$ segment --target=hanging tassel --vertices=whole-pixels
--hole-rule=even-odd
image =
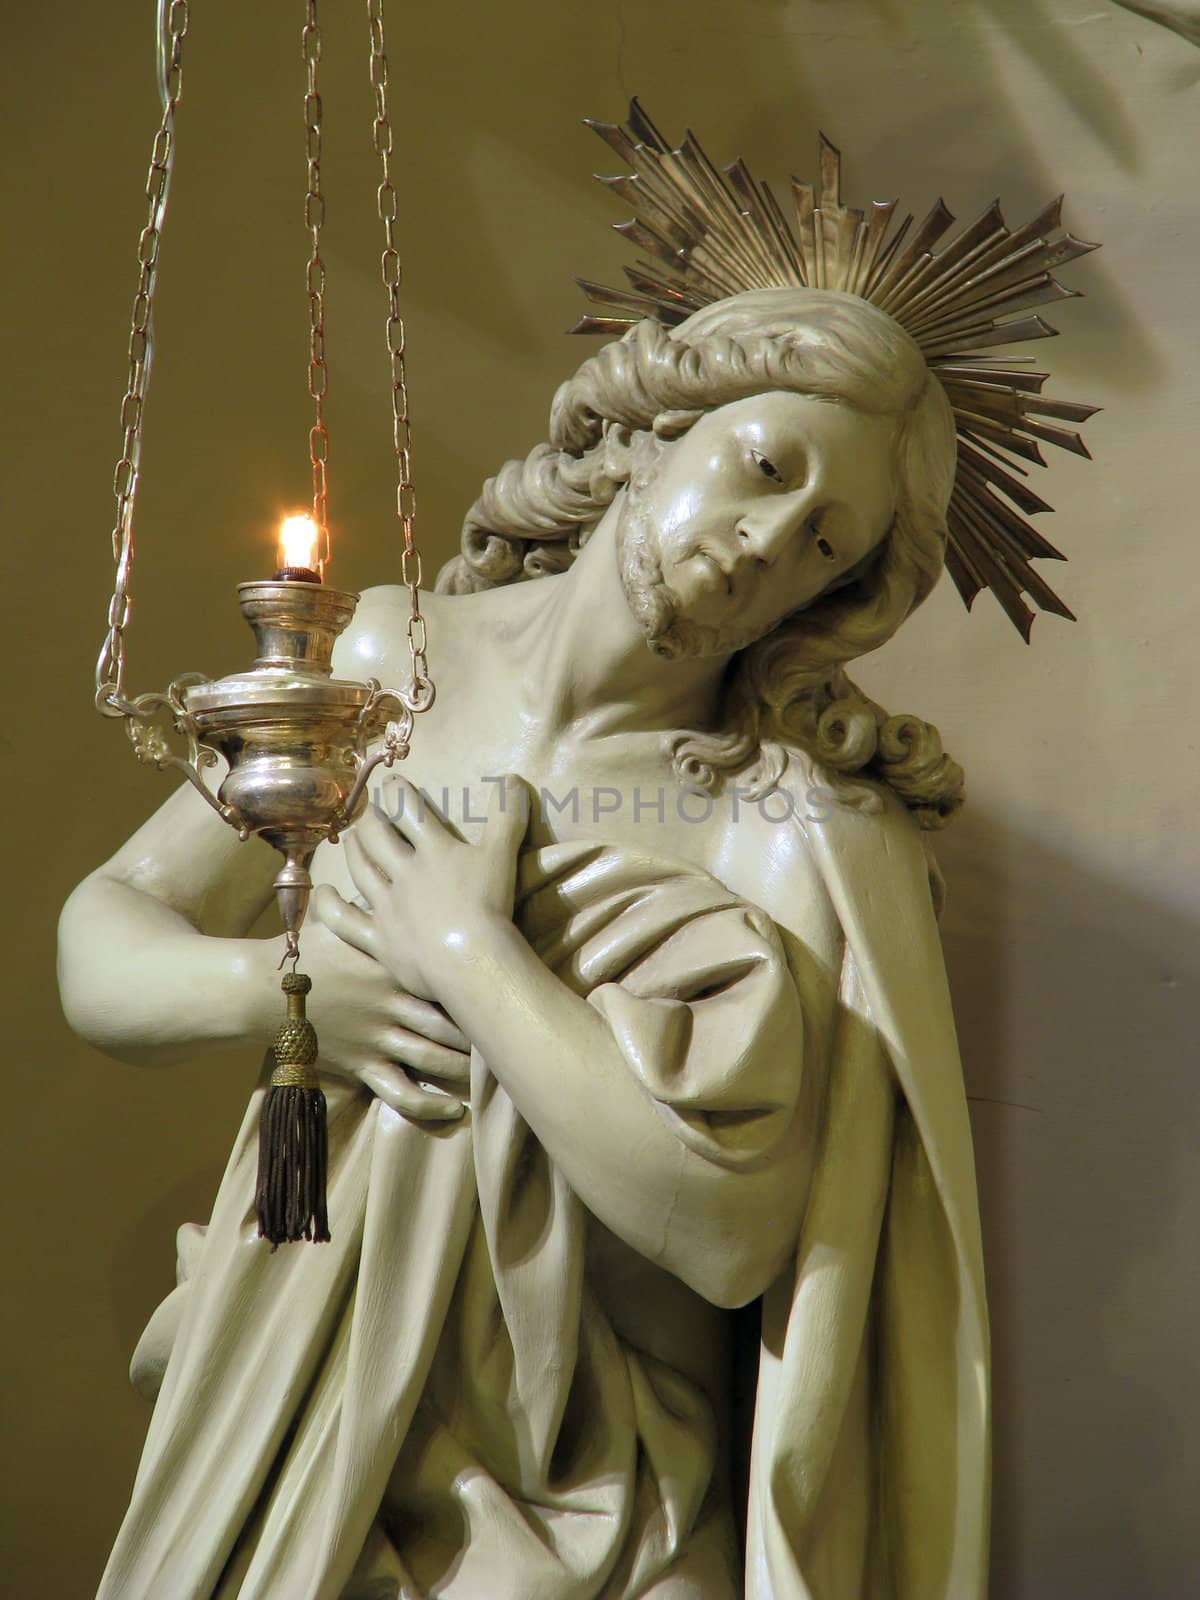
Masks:
[[[259,1235],[276,1247],[281,1243],[303,1240],[326,1242],[330,1241],[326,1205],[327,1150],[326,1102],[314,1068],[318,1049],[316,1031],[305,1016],[305,996],[312,988],[310,977],[293,971],[282,979],[282,989],[287,998],[288,1017],[279,1027],[271,1052],[275,1062],[260,1116],[258,1173],[255,1200]]]

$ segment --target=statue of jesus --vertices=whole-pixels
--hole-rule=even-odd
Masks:
[[[100,1595],[511,1600],[966,1598],[984,1594],[988,1508],[988,1346],[970,1138],[921,832],[959,804],[962,776],[925,723],[886,715],[845,677],[846,663],[884,643],[928,594],[941,569],[956,454],[950,404],[917,345],[889,315],[847,292],[778,288],[728,296],[669,331],[649,320],[587,360],[554,397],[548,442],[489,481],[426,614],[440,685],[405,767],[338,848],[322,847],[304,953],[330,1106],[329,1245],[266,1249],[254,1228],[255,1096],[205,1229],[181,1230],[180,1286],[154,1317],[134,1358],[134,1381],[158,1397],[141,1468]],[[258,841],[242,846],[186,786],[71,897],[62,921],[62,986],[68,1017],[97,1046],[124,1059],[167,1063],[207,1043],[269,1039],[277,1007],[277,943],[245,936],[270,896],[275,857]],[[404,671],[407,592],[368,590],[340,647],[343,672],[393,681]]]

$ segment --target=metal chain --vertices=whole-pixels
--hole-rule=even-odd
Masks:
[[[138,242],[139,282],[132,309],[127,386],[121,405],[122,451],[114,472],[116,515],[112,536],[116,575],[108,612],[108,629],[96,666],[96,705],[105,715],[122,716],[131,710],[125,698],[125,633],[131,613],[130,583],[134,559],[133,518],[141,455],[144,408],[153,355],[153,311],[160,243],[173,164],[175,111],[182,97],[182,47],[188,25],[188,0],[159,0],[159,86],[164,110],[153,144],[146,189],[148,216]],[[374,145],[383,166],[377,204],[386,239],[380,267],[388,299],[386,334],[392,385],[393,435],[398,464],[396,504],[403,531],[402,578],[411,595],[407,633],[413,669],[413,695],[418,709],[431,702],[434,688],[428,672],[426,626],[420,610],[421,559],[413,538],[416,504],[411,465],[411,431],[405,365],[406,339],[399,298],[402,273],[395,242],[397,199],[390,172],[392,138],[387,99],[388,75],[383,0],[367,0],[370,29],[370,79],[375,98]],[[323,573],[329,554],[327,482],[328,436],[323,413],[327,386],[324,303],[326,269],[319,250],[325,203],[320,185],[322,107],[318,87],[321,34],[317,19],[317,0],[307,0],[302,46],[307,78],[304,106],[308,179],[304,217],[313,242],[305,277],[310,309],[309,388],[316,416],[309,437],[313,482],[313,518],[319,530],[318,570]]]
[[[188,23],[187,0],[160,0],[158,16],[158,76],[163,109],[160,125],[154,139],[146,187],[149,214],[138,243],[139,280],[133,305],[128,352],[128,377],[119,415],[123,431],[122,452],[113,474],[117,511],[111,539],[117,572],[108,611],[108,629],[96,666],[96,706],[103,714],[114,717],[128,714],[124,694],[125,658],[124,636],[131,613],[130,583],[134,559],[133,516],[141,456],[144,404],[151,368],[153,348],[153,306],[160,242],[173,163],[175,111],[182,96],[182,46]]]
[[[324,418],[324,403],[329,383],[325,358],[325,300],[326,268],[320,253],[320,235],[325,208],[320,179],[322,108],[318,85],[318,69],[323,41],[317,18],[317,0],[306,0],[306,19],[302,34],[302,50],[307,76],[304,110],[308,183],[304,215],[311,237],[311,252],[305,273],[310,317],[308,391],[314,402],[314,423],[308,434],[313,486],[313,519],[318,531],[316,569],[322,578],[330,552],[327,485],[328,435]]]
[[[391,178],[392,132],[388,112],[388,61],[385,41],[383,0],[367,0],[370,36],[370,79],[375,101],[373,143],[382,165],[382,180],[377,190],[379,215],[384,227],[385,245],[381,258],[382,279],[388,296],[386,335],[392,386],[393,437],[398,464],[396,504],[404,539],[401,574],[410,594],[410,613],[407,631],[413,670],[413,691],[420,709],[432,701],[433,691],[426,654],[426,624],[420,610],[419,590],[422,579],[421,559],[413,538],[416,503],[411,464],[411,432],[405,363],[406,333],[400,310],[401,266],[395,243],[397,197]]]

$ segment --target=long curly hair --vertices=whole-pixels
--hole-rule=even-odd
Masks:
[[[914,343],[892,319],[856,296],[822,290],[778,289],[748,292],[714,303],[670,331],[647,319],[588,359],[557,391],[551,407],[549,439],[487,481],[464,522],[460,555],[443,567],[436,585],[441,593],[466,593],[565,570],[627,481],[604,446],[603,432],[614,423],[670,442],[706,412],[750,395],[786,390],[898,419],[898,498],[893,524],[876,558],[854,582],[819,599],[734,657],[727,679],[719,727],[677,736],[671,751],[680,781],[713,792],[735,773],[748,799],[770,791],[795,756],[844,803],[869,812],[882,804],[874,779],[893,788],[924,827],[941,827],[963,802],[963,770],[943,752],[937,730],[917,717],[889,715],[847,678],[845,664],[883,644],[930,592],[944,564],[945,520],[955,465],[953,420],[945,394]]]

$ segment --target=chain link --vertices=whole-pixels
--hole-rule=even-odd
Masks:
[[[304,101],[307,177],[304,217],[311,236],[311,251],[306,270],[306,287],[309,303],[310,327],[308,391],[314,402],[314,423],[308,435],[313,487],[313,520],[319,533],[315,568],[322,577],[330,552],[327,485],[328,435],[324,417],[324,404],[329,383],[325,355],[325,303],[326,269],[319,248],[325,207],[320,178],[322,143],[322,106],[319,92],[318,71],[322,48],[322,36],[317,17],[317,0],[306,0],[306,19],[302,34],[302,53],[306,68],[306,92]]]
[[[381,258],[381,273],[388,300],[386,335],[392,390],[393,439],[398,465],[396,505],[403,532],[402,579],[410,592],[410,613],[407,632],[412,664],[414,694],[427,705],[432,700],[433,686],[428,670],[425,621],[420,611],[419,590],[422,577],[421,560],[413,539],[416,502],[411,463],[411,432],[405,363],[406,337],[400,306],[402,270],[396,246],[397,195],[391,179],[392,132],[388,112],[388,60],[385,41],[383,0],[367,0],[370,36],[370,79],[375,101],[373,141],[382,166],[382,180],[377,190],[379,216],[383,224],[385,245]]]
[[[117,572],[108,611],[108,628],[96,666],[96,706],[106,716],[124,715],[125,633],[131,614],[130,583],[134,559],[133,516],[140,465],[145,400],[153,354],[153,308],[160,244],[174,155],[174,115],[182,96],[182,47],[188,24],[187,0],[160,0],[158,39],[160,92],[163,106],[161,121],[154,139],[145,192],[148,204],[147,222],[141,232],[137,252],[139,275],[132,313],[126,390],[120,408],[122,451],[113,474],[116,514],[111,540]]]

